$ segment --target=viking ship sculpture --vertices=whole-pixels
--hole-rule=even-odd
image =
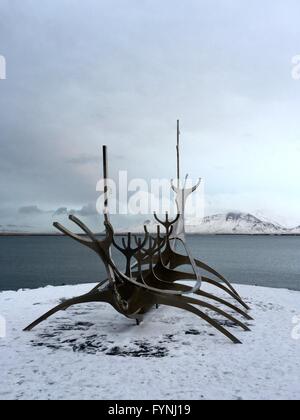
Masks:
[[[177,127],[177,186],[172,180],[172,188],[175,193],[178,213],[174,219],[170,220],[168,213],[163,220],[154,214],[155,219],[158,223],[156,235],[152,235],[145,226],[144,238],[129,233],[122,240],[122,246],[117,243],[113,227],[110,221],[108,205],[108,195],[107,148],[103,145],[103,169],[105,201],[104,206],[104,217],[105,235],[104,239],[100,239],[83,223],[76,217],[70,214],[69,218],[82,230],[85,235],[76,235],[58,223],[54,223],[55,227],[64,234],[94,251],[100,258],[106,269],[106,278],[88,293],[63,302],[51,310],[27,327],[24,331],[29,331],[49,317],[74,305],[95,302],[104,302],[109,304],[118,312],[128,318],[135,320],[138,325],[149,311],[162,305],[185,310],[199,317],[227,337],[234,343],[242,343],[223,324],[238,327],[245,331],[249,331],[248,326],[237,317],[252,320],[248,313],[249,308],[232,285],[220,274],[212,268],[194,257],[188,247],[185,232],[185,218],[184,211],[187,198],[199,187],[201,180],[191,189],[186,188],[186,183],[180,188],[180,176],[179,143],[180,133],[178,120]],[[120,270],[114,261],[112,255],[113,248],[119,251],[126,258],[126,268],[124,272]],[[204,284],[209,284],[228,296],[227,300],[216,295],[203,290]],[[213,313],[224,318],[225,323],[213,318]],[[186,252],[182,255],[177,249],[180,244]],[[190,271],[183,271],[182,266],[190,266]]]

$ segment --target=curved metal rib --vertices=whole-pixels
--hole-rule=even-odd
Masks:
[[[174,269],[179,266],[188,264],[188,257],[175,253],[176,260],[171,258],[171,263],[172,269],[168,268],[164,260],[164,256],[167,260],[167,263],[170,256],[169,252],[164,255],[162,253],[159,257],[160,262],[162,267],[169,272],[169,276],[165,278],[172,278],[172,273],[175,273],[176,280],[173,281],[182,280],[188,280],[188,281],[192,280],[196,281],[195,276],[190,273],[179,272]],[[219,282],[215,280],[209,279],[208,277],[202,276],[201,278],[203,283],[208,283],[220,289],[233,298],[247,310],[250,310],[250,307],[244,302],[240,296],[233,293],[231,289],[228,288]],[[181,275],[177,273],[182,273],[182,278],[177,278]],[[174,253],[172,251],[172,257],[174,257]]]
[[[246,310],[250,310],[250,308],[241,298],[237,296],[230,290],[223,285],[216,281],[206,277],[202,277],[202,281],[212,285],[219,288],[228,294],[234,299],[242,305]]]
[[[166,250],[166,255],[162,254],[162,258],[167,257],[171,262],[172,268],[177,268],[183,265],[189,265],[190,263],[189,257],[179,254],[173,250],[172,249],[170,254],[170,250]],[[235,296],[241,298],[237,292],[231,284],[222,275],[212,268],[210,267],[206,264],[196,259],[194,259],[196,266],[214,275],[220,280],[225,283]]]
[[[87,235],[92,241],[97,242],[98,242],[97,238],[96,237],[92,231],[79,219],[75,216],[73,215],[69,215],[69,219],[74,223],[78,225]]]
[[[187,254],[188,257],[194,273],[196,277],[196,284],[193,288],[192,293],[194,293],[199,290],[200,290],[202,284],[202,280],[197,269],[197,266],[195,260],[192,255],[192,254],[189,249],[185,242],[183,240],[179,239],[179,240],[183,245]]]
[[[153,271],[159,271],[161,274],[160,281],[169,285],[167,286],[173,288],[176,290],[180,290],[184,293],[193,291],[191,287],[180,283],[174,283],[177,281],[187,280],[190,273],[187,273],[170,270],[163,266],[156,266]],[[242,315],[245,319],[250,320],[254,320],[251,316],[236,306],[219,297],[204,291],[199,290],[194,293],[198,296],[201,296],[215,301],[224,305]],[[168,280],[163,280],[162,277]]]
[[[118,273],[123,279],[127,281],[133,285],[144,288],[145,289],[150,292],[152,292],[161,293],[161,289],[156,288],[148,285],[147,283],[145,284],[139,283],[138,281],[128,277],[122,273],[121,274],[118,270]],[[173,295],[173,296],[177,295],[181,295],[181,292],[176,291],[172,290],[165,289],[163,292],[167,295]]]
[[[59,223],[55,222],[54,224],[53,222],[53,226],[67,236],[75,240],[83,245],[87,246],[94,250],[94,251],[98,251],[96,249],[95,243],[77,235],[67,229]]]
[[[185,184],[183,189],[176,187],[176,185],[174,183],[174,179],[171,180],[171,185],[172,189],[176,194],[180,194],[181,191],[184,191],[184,193],[187,197],[188,196],[197,190],[201,184],[202,180],[202,178],[199,178],[197,184],[191,188],[186,188],[187,178],[188,180],[188,174],[185,179]]]
[[[194,314],[201,318],[211,325],[228,338],[235,344],[242,344],[240,340],[239,340],[214,320],[204,313],[191,305],[185,303],[181,303],[176,297],[166,297],[162,295],[158,295],[160,296],[156,296],[156,303],[162,305],[170,306],[185,310]]]
[[[87,303],[92,302],[103,302],[110,303],[109,295],[106,293],[101,293],[89,293],[66,301],[61,303],[54,308],[49,311],[35,321],[24,329],[24,331],[30,331],[38,325],[52,316],[59,311],[63,311],[74,305]]]
[[[188,296],[182,296],[181,300],[185,303],[186,303],[203,307],[211,310],[226,318],[232,322],[239,326],[244,330],[246,331],[250,331],[249,327],[231,315],[219,308],[207,302],[187,297]]]
[[[228,280],[215,270],[206,264],[196,259],[195,260],[196,264],[198,267],[203,269],[209,272],[214,275],[225,283],[230,289],[237,297],[241,298],[237,291],[235,289]]]

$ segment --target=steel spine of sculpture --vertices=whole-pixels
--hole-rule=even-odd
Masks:
[[[112,225],[109,218],[108,204],[107,169],[107,148],[103,145],[103,168],[105,200],[104,205],[104,215],[105,237],[101,240],[81,221],[73,215],[68,216],[83,232],[85,236],[74,234],[58,223],[54,223],[55,227],[64,234],[97,253],[106,269],[107,277],[87,294],[67,300],[45,314],[26,328],[25,331],[29,331],[42,322],[59,311],[65,310],[74,305],[92,302],[105,302],[109,304],[117,311],[128,318],[136,320],[138,325],[145,315],[155,306],[163,305],[185,310],[197,316],[208,323],[235,343],[242,343],[215,319],[202,310],[205,309],[212,313],[219,315],[245,331],[249,330],[248,326],[237,318],[238,315],[247,320],[253,320],[246,311],[250,309],[230,283],[220,274],[212,268],[194,257],[188,247],[185,232],[185,216],[184,211],[187,198],[200,186],[201,178],[194,188],[186,189],[186,182],[181,189],[179,179],[180,173],[179,162],[179,120],[177,126],[177,164],[178,186],[172,181],[172,188],[175,193],[178,213],[175,219],[170,220],[168,213],[163,221],[155,213],[154,216],[159,225],[156,234],[152,236],[144,226],[145,233],[143,239],[128,232],[127,240],[123,237],[122,246],[117,243]],[[112,257],[112,247],[118,250],[126,259],[126,268],[125,272],[120,271]],[[206,282],[228,295],[234,303],[213,294],[204,291],[203,286]],[[177,252],[177,247],[179,243],[184,247],[186,255]],[[219,307],[220,305],[235,313],[235,317]],[[191,272],[179,270],[183,266],[191,267]],[[192,287],[179,281],[192,282]],[[166,231],[161,235],[162,226]]]

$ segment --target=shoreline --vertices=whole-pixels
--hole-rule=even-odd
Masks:
[[[17,289],[3,289],[5,290],[0,289],[0,295],[7,293],[14,293],[31,292],[55,288],[55,289],[59,288],[78,287],[92,287],[98,284],[93,282],[89,283],[68,284],[52,285],[50,284],[33,288],[27,288],[25,287]],[[241,287],[260,288],[270,290],[274,290],[279,291],[281,290],[287,292],[295,292],[300,294],[300,290],[288,288],[283,286],[278,287],[270,286],[265,286],[257,284],[238,283],[230,282],[236,287]]]
[[[300,237],[300,233],[242,233],[186,233],[186,236],[243,236],[258,237],[263,236],[278,237]],[[1,232],[0,237],[66,237],[66,235],[59,233],[9,233]],[[124,236],[128,234],[128,232],[116,232],[114,236]],[[103,233],[95,233],[96,236],[100,236],[102,237],[106,235]],[[134,232],[135,235],[143,235],[143,232]],[[82,234],[77,234],[80,236],[85,237],[88,235]]]

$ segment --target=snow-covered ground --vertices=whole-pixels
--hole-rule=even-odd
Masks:
[[[252,314],[255,320],[247,323],[251,326],[252,332],[244,332],[229,326],[230,331],[243,341],[243,345],[234,345],[215,330],[193,315],[179,310],[163,307],[152,311],[140,326],[116,313],[112,308],[104,304],[91,304],[74,307],[53,317],[29,333],[22,332],[22,328],[61,300],[88,291],[92,285],[81,286],[49,287],[42,289],[0,293],[0,322],[3,316],[7,323],[7,338],[0,338],[1,373],[0,378],[0,399],[200,399],[300,399],[300,393],[300,330],[298,317],[300,313],[300,293],[286,290],[279,290],[248,286],[238,286],[239,291],[253,309]]]

